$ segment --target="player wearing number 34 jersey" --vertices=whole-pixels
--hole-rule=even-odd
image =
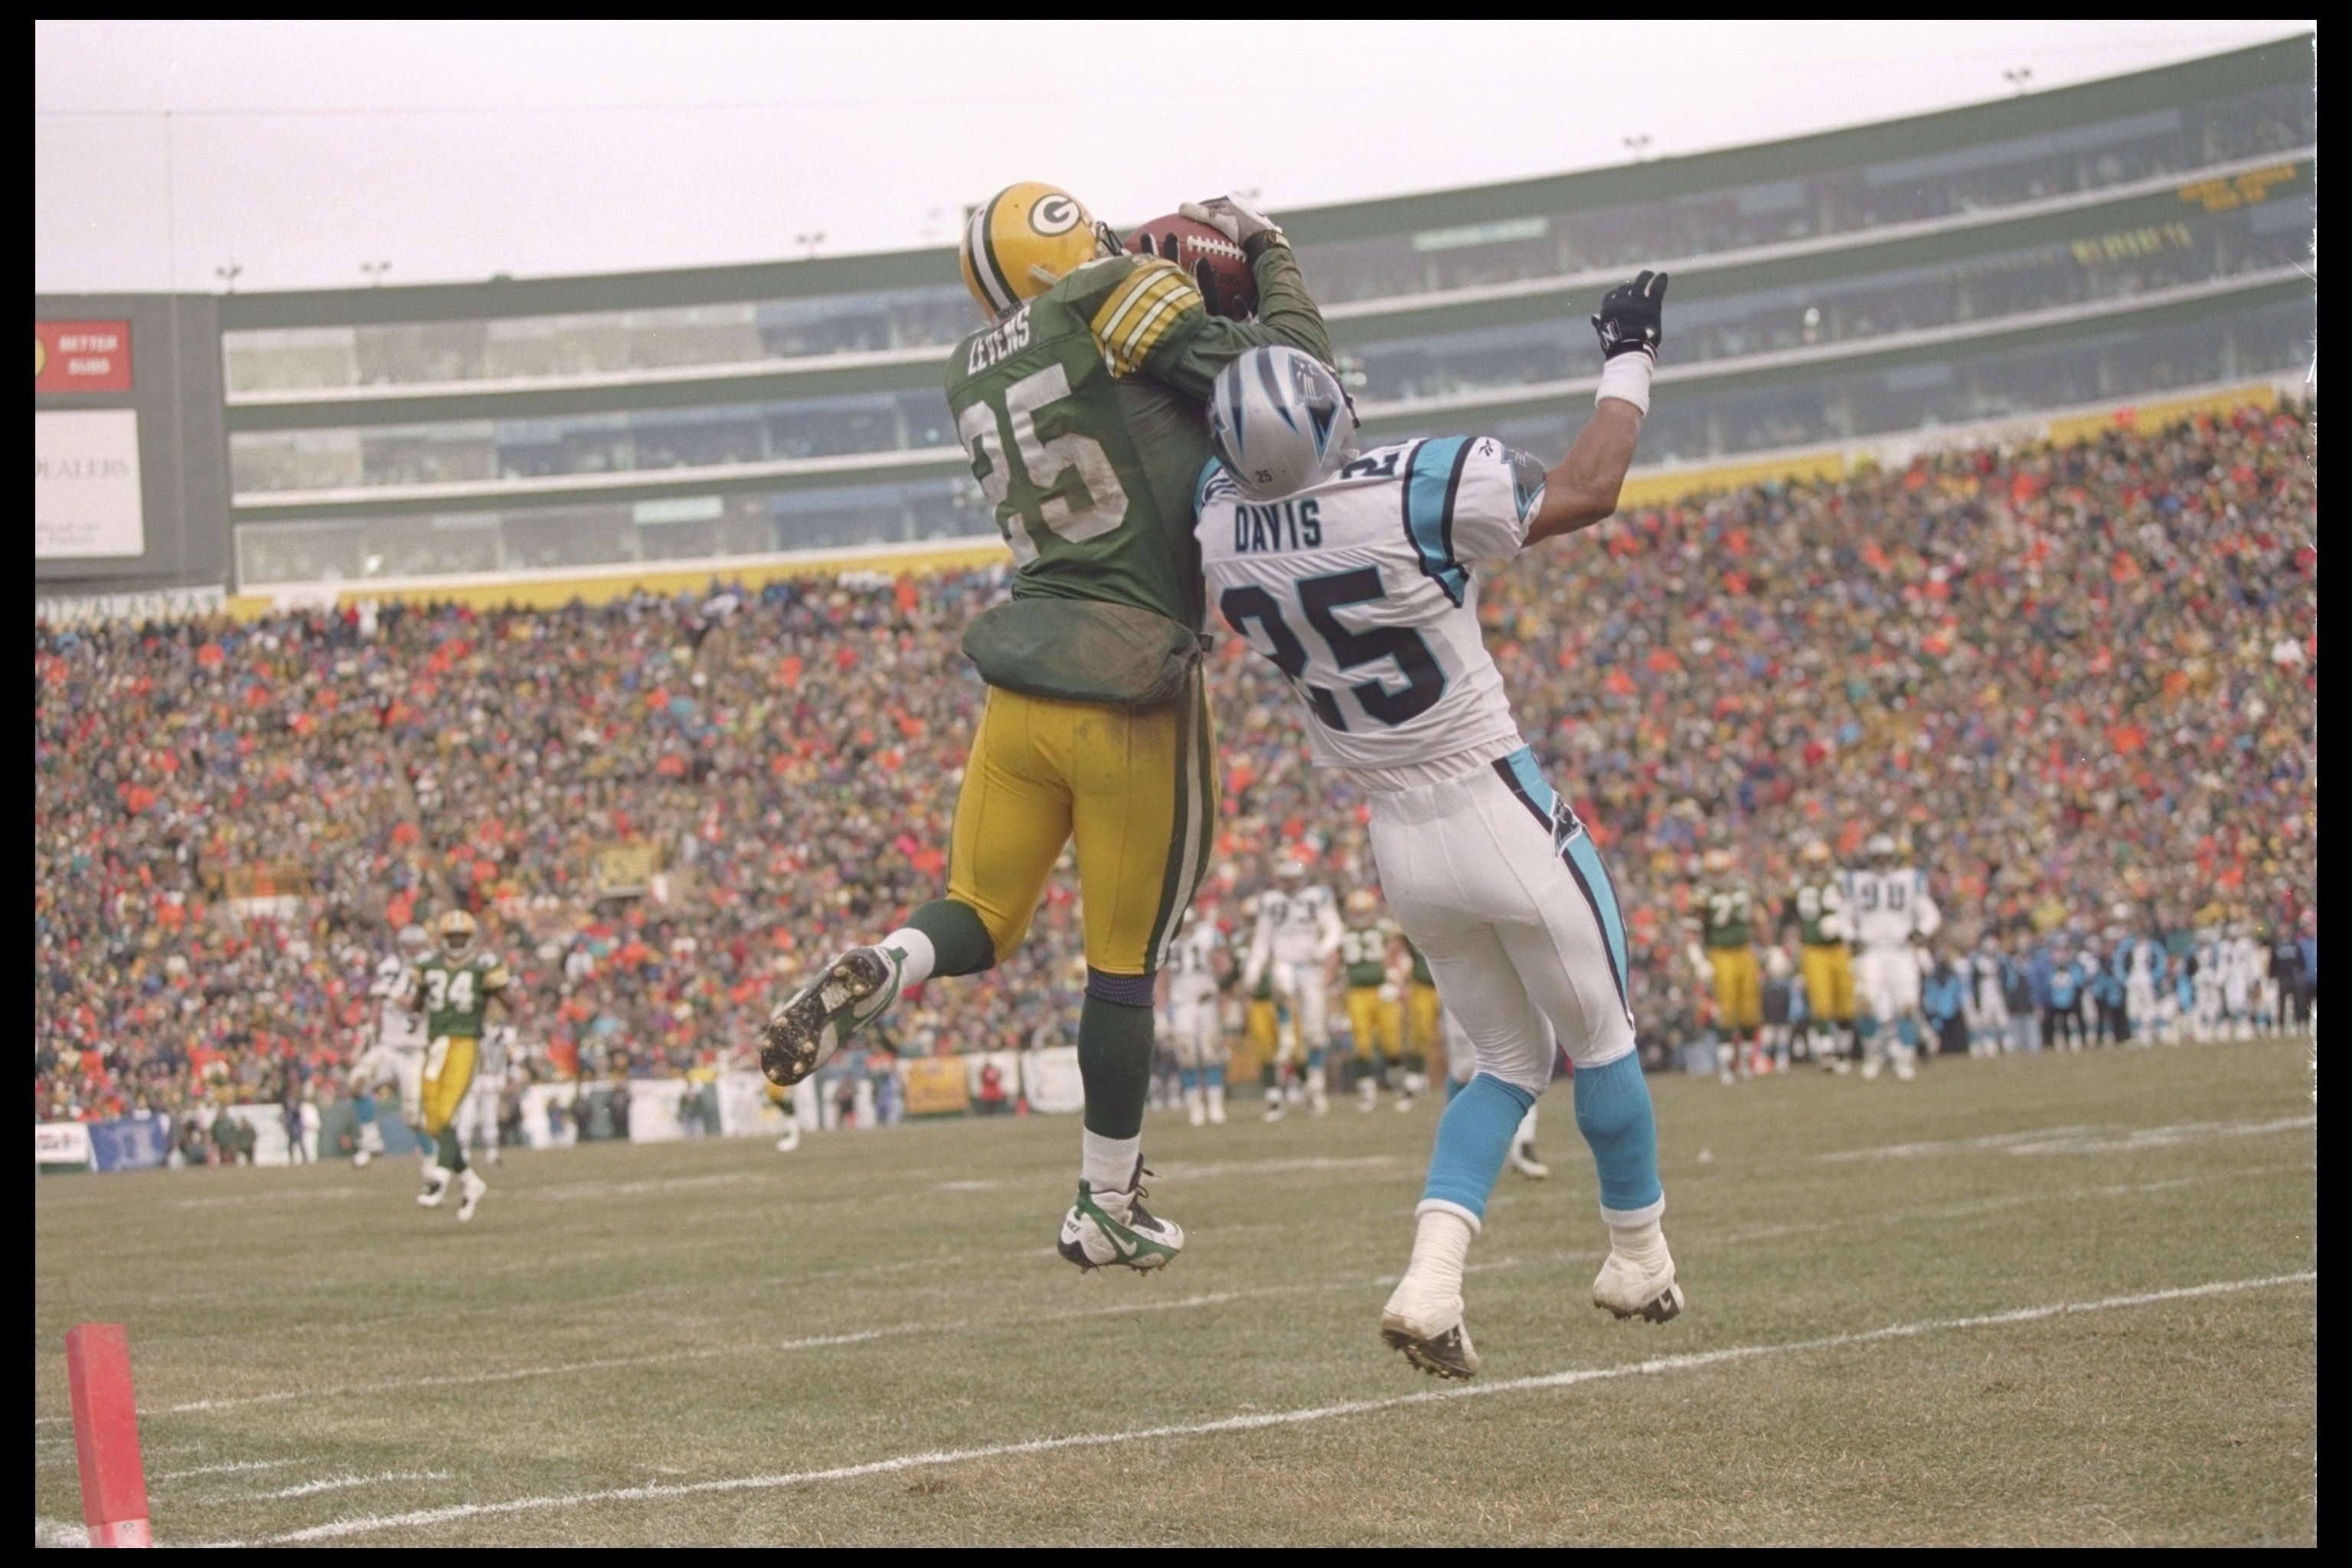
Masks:
[[[1303,703],[1315,761],[1345,769],[1370,797],[1371,843],[1391,910],[1433,971],[1439,994],[1475,1047],[1477,1071],[1444,1111],[1421,1205],[1412,1262],[1382,1316],[1381,1337],[1426,1371],[1465,1378],[1478,1366],[1462,1320],[1463,1262],[1515,1131],[1550,1077],[1556,1044],[1573,1060],[1577,1120],[1594,1153],[1611,1248],[1592,1299],[1619,1316],[1666,1321],[1683,1303],[1663,1234],[1654,1130],[1627,1001],[1627,937],[1605,867],[1580,820],[1550,786],[1524,742],[1477,621],[1478,575],[1536,541],[1593,524],[1612,512],[1647,405],[1666,279],[1646,272],[1606,296],[1595,321],[1605,356],[1596,410],[1567,458],[1552,469],[1487,437],[1438,437],[1354,454],[1354,414],[1336,379],[1308,357],[1279,348],[1255,350],[1219,376],[1209,404],[1215,463],[1202,477],[1197,529],[1210,599],[1226,624],[1279,668]]]

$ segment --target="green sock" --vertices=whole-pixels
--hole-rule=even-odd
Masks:
[[[1153,1012],[1150,1006],[1129,1005],[1089,994],[1083,1001],[1076,1047],[1086,1099],[1085,1129],[1102,1137],[1123,1139],[1139,1137],[1149,1091],[1154,1041]]]
[[[467,1168],[463,1150],[453,1126],[444,1129],[438,1136],[436,1144],[438,1163],[443,1169],[455,1173],[461,1173]]]
[[[936,953],[932,973],[935,976],[961,975],[989,970],[998,962],[992,937],[977,912],[966,904],[942,898],[919,906],[908,916],[906,924],[930,939]]]

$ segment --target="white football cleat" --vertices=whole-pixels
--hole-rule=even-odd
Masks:
[[[1368,1113],[1377,1110],[1379,1092],[1378,1078],[1369,1075],[1359,1079],[1358,1086],[1360,1111]]]
[[[1609,1310],[1621,1320],[1638,1317],[1652,1322],[1664,1323],[1681,1312],[1685,1301],[1677,1283],[1674,1261],[1660,1237],[1651,1257],[1637,1258],[1613,1247],[1591,1288],[1594,1306]]]
[[[1466,1380],[1477,1373],[1480,1363],[1464,1322],[1462,1299],[1458,1293],[1441,1299],[1420,1285],[1409,1270],[1385,1305],[1379,1331],[1381,1340],[1425,1373],[1451,1380]]]
[[[1280,1121],[1286,1114],[1281,1091],[1277,1089],[1269,1091],[1266,1097],[1264,1120],[1268,1122]]]
[[[1152,1215],[1143,1208],[1141,1178],[1148,1173],[1139,1157],[1127,1191],[1095,1193],[1084,1179],[1079,1183],[1077,1199],[1062,1222],[1056,1249],[1064,1258],[1087,1272],[1099,1267],[1120,1266],[1144,1272],[1164,1268],[1181,1251],[1185,1235],[1178,1225]]]
[[[1207,1119],[1210,1124],[1222,1126],[1226,1123],[1225,1098],[1222,1085],[1211,1087],[1207,1092]]]
[[[1525,1177],[1533,1180],[1548,1179],[1550,1173],[1548,1165],[1538,1157],[1532,1140],[1515,1140],[1510,1149],[1508,1159],[1512,1168]]]
[[[355,1169],[364,1169],[373,1157],[373,1152],[363,1146],[354,1151],[353,1164]]]
[[[775,1007],[761,1035],[761,1068],[772,1083],[787,1086],[798,1083],[817,1069],[854,1031],[887,1009],[898,994],[902,951],[872,945],[851,949],[821,970],[815,977]]]
[[[1197,1086],[1183,1091],[1183,1100],[1186,1107],[1189,1125],[1198,1128],[1205,1124],[1207,1118],[1206,1107],[1202,1091]]]
[[[456,1214],[457,1220],[463,1222],[472,1218],[482,1197],[489,1190],[487,1182],[469,1167],[459,1175],[460,1202]]]
[[[789,1127],[785,1134],[779,1139],[775,1146],[778,1152],[793,1152],[800,1147],[802,1136],[801,1131],[796,1123]]]
[[[430,1208],[439,1206],[448,1192],[452,1173],[436,1164],[426,1173],[426,1187],[415,1199],[419,1206]]]

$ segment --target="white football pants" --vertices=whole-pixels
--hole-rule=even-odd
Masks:
[[[1916,954],[1906,946],[1866,949],[1857,956],[1855,966],[1856,995],[1870,1016],[1885,1024],[1917,1014],[1921,1005],[1921,977]]]
[[[1522,750],[1460,776],[1407,790],[1371,790],[1371,839],[1387,901],[1407,934],[1427,959],[1443,1001],[1475,1047],[1477,1069],[1538,1094],[1551,1079],[1556,1037],[1577,1068],[1604,1066],[1634,1049],[1634,1029],[1626,1001],[1624,930],[1612,887],[1590,837]]]
[[[1224,1059],[1223,1034],[1218,1014],[1218,996],[1213,990],[1197,997],[1171,996],[1170,1013],[1171,1041],[1180,1068],[1195,1070],[1214,1065],[1222,1065]]]
[[[1270,965],[1272,988],[1276,997],[1289,1005],[1297,1051],[1319,1053],[1328,1043],[1328,993],[1319,961],[1289,962],[1276,957]]]
[[[422,1129],[424,1122],[422,1109],[421,1084],[426,1047],[421,1045],[412,1047],[404,1046],[386,1046],[383,1053],[388,1058],[398,1094],[401,1121],[413,1129]]]

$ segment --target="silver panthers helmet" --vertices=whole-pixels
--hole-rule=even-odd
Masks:
[[[1334,474],[1356,451],[1357,421],[1350,399],[1332,371],[1307,353],[1286,345],[1254,348],[1233,362],[1216,377],[1208,401],[1208,425],[1213,451],[1244,494],[1259,500],[1277,500],[1307,489]]]

